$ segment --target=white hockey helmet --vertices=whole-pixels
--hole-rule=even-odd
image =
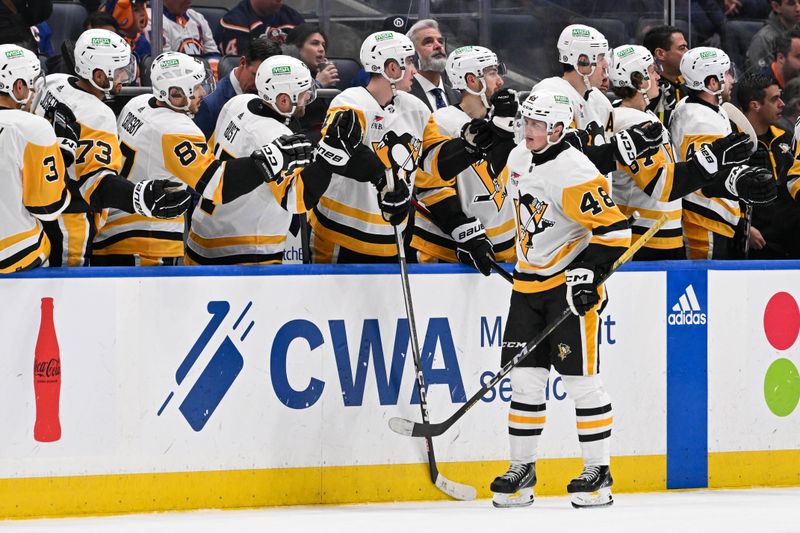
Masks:
[[[546,132],[548,136],[547,147],[560,141],[574,119],[574,110],[570,99],[565,95],[543,91],[529,95],[520,107],[521,114],[524,118],[543,122],[546,126]],[[549,137],[554,131],[558,124],[562,124],[563,128],[562,135],[558,140],[551,142]]]
[[[640,88],[636,87],[632,79],[633,73],[640,73],[644,81],[651,82],[649,71],[649,67],[655,63],[652,55],[648,49],[639,45],[623,45],[612,50],[609,71],[609,78],[613,87],[621,88],[626,87],[645,92],[649,86]]]
[[[83,32],[76,41],[74,54],[75,60],[75,71],[78,76],[88,81],[92,86],[108,95],[115,85],[128,83],[136,80],[136,61],[126,40],[117,34],[103,29],[91,29]],[[98,69],[105,73],[109,80],[109,87],[100,87],[93,81],[93,72]]]
[[[725,74],[732,70],[732,64],[728,55],[720,49],[711,47],[698,47],[688,50],[682,57],[680,63],[680,70],[688,89],[701,90],[719,96],[723,91]],[[720,90],[713,92],[705,86],[708,77],[715,77],[720,83]]]
[[[483,80],[485,68],[496,67],[500,76],[506,73],[505,65],[498,61],[497,55],[487,48],[479,46],[464,46],[453,51],[448,57],[446,65],[446,72],[452,88],[465,91],[469,93],[480,97],[485,107],[489,109],[489,104],[486,98],[486,85]],[[469,88],[466,79],[467,74],[473,74],[481,84],[481,89],[476,92]]]
[[[316,87],[310,71],[301,60],[283,55],[276,55],[268,58],[261,63],[256,74],[255,83],[257,92],[260,98],[271,105],[274,110],[287,118],[293,115],[297,105],[308,105],[316,98]],[[288,94],[293,105],[291,112],[281,112],[276,105],[276,100],[280,94]]]
[[[11,44],[2,44],[0,48],[0,93],[7,93],[21,108],[30,100],[36,87],[36,82],[42,75],[41,64],[36,54],[24,48]],[[21,80],[27,85],[29,92],[28,97],[24,100],[20,100],[14,95],[13,87],[17,80]]]
[[[200,87],[207,94],[213,92],[214,86],[213,76],[199,59],[177,52],[164,52],[153,60],[150,73],[152,88],[155,98],[178,111],[189,111],[189,101],[196,97]],[[170,102],[170,92],[172,88],[180,89],[188,102],[182,106],[176,106]]]
[[[596,29],[589,26],[578,24],[572,24],[563,29],[559,37],[557,46],[559,54],[559,63],[570,65],[576,68],[579,66],[579,59],[581,55],[587,55],[589,65],[596,65],[600,56],[608,53],[608,42],[604,35]]]
[[[391,83],[395,83],[400,79],[390,79],[385,72],[386,61],[393,60],[399,64],[401,70],[405,70],[407,58],[416,55],[415,46],[407,36],[393,31],[382,31],[369,35],[364,41],[360,50],[360,61],[368,73],[379,73]]]

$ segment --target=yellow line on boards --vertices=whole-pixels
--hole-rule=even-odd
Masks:
[[[430,483],[427,464],[403,464],[221,471],[53,477],[0,479],[0,519],[136,513],[176,510],[238,508],[311,504],[334,504],[403,501],[441,500],[448,498]],[[623,456],[611,458],[615,492],[637,492],[666,490],[666,456]],[[505,472],[509,463],[505,461],[440,463],[440,470],[448,479],[476,486],[480,498],[490,498],[489,485],[494,477]],[[582,459],[541,459],[537,465],[537,495],[565,495],[567,483],[582,470]]]

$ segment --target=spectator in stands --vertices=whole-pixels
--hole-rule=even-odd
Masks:
[[[676,27],[667,25],[652,27],[644,36],[643,44],[653,55],[661,77],[659,81],[660,92],[658,98],[651,100],[649,108],[657,114],[662,123],[668,124],[669,116],[679,100],[687,94],[683,78],[680,72],[680,61],[689,48],[685,37],[682,31]]]
[[[267,39],[253,39],[248,46],[246,54],[240,58],[239,65],[227,76],[221,79],[212,93],[204,97],[199,109],[193,119],[195,123],[208,138],[214,131],[219,114],[225,103],[235,96],[244,93],[255,93],[255,78],[258,68],[264,60],[270,57],[281,54],[280,45]]]
[[[219,59],[220,53],[207,20],[202,14],[190,8],[193,0],[163,0],[164,9],[163,20],[163,51],[177,51],[192,56],[204,57],[214,64]]]
[[[52,12],[52,0],[1,0],[0,5],[0,44],[16,44],[37,53],[39,48],[30,27],[47,20]]]
[[[103,10],[107,13],[112,15],[118,23],[123,35],[133,51],[139,59],[152,54],[150,43],[145,33],[149,20],[146,0],[108,0],[104,6]]]
[[[754,206],[751,230],[749,237],[750,257],[760,259],[800,259],[800,210],[789,194],[786,184],[790,174],[795,177],[800,175],[800,163],[794,159],[791,147],[793,132],[783,130],[777,127],[784,106],[780,89],[774,79],[759,73],[748,73],[736,86],[737,97],[748,120],[758,136],[758,150],[749,163],[769,169],[778,183],[778,197],[774,204],[767,206]]]
[[[760,29],[753,38],[747,52],[747,69],[759,68],[770,64],[774,59],[775,46],[778,37],[786,31],[796,29],[800,23],[800,0],[770,0],[772,9],[765,26]]]
[[[101,11],[97,11],[89,15],[85,20],[83,24],[83,30],[94,29],[104,29],[116,33],[121,34],[121,29],[117,20],[107,13]]]
[[[327,61],[326,53],[328,40],[326,35],[316,24],[304,23],[290,30],[288,43],[297,47],[299,59],[309,68],[318,88],[328,88],[334,86],[339,80],[338,72],[334,63]]]
[[[286,43],[287,34],[288,30],[304,22],[304,18],[295,10],[283,4],[282,0],[243,0],[220,19],[220,26],[216,29],[215,38],[226,55],[237,55],[242,50],[246,50],[251,39],[266,34],[269,39],[281,43]]]
[[[777,126],[786,131],[793,132],[797,121],[800,116],[800,76],[786,83],[781,95],[785,105],[782,112],[782,118]]]
[[[407,35],[416,48],[419,63],[416,73],[412,82],[411,93],[425,103],[432,111],[455,104],[460,103],[460,93],[444,83],[443,74],[445,70],[447,58],[444,41],[437,22],[431,19],[423,19],[414,24],[408,31]]]
[[[34,37],[38,47],[38,54],[47,58],[51,57],[56,54],[51,39],[52,37],[52,30],[47,22],[45,21],[31,27]]]
[[[795,30],[781,34],[776,41],[775,50],[775,59],[772,63],[761,68],[760,73],[774,80],[781,89],[785,88],[786,83],[800,75],[800,31]]]

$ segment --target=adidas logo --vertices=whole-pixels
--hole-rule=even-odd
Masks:
[[[707,315],[702,311],[695,292],[691,284],[686,287],[686,288],[676,303],[672,306],[672,310],[668,316],[668,325],[705,325],[707,322]]]

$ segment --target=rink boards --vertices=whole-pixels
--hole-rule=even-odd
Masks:
[[[394,266],[341,267],[290,265],[278,267],[47,270],[0,278],[0,325],[4,346],[0,385],[0,517],[112,513],[175,509],[434,499],[444,497],[429,483],[424,442],[395,435],[386,424],[392,416],[420,418],[398,269]],[[612,466],[617,492],[707,487],[800,485],[800,376],[800,343],[796,342],[800,328],[800,263],[695,263],[630,265],[607,283],[610,299],[600,330],[601,374],[613,401]],[[411,282],[432,418],[437,422],[452,413],[497,370],[510,289],[500,276],[483,277],[454,265],[412,266]],[[511,383],[503,381],[452,429],[434,441],[442,473],[487,495],[489,482],[507,467],[507,414]],[[53,297],[61,360],[61,439],[47,444],[34,440],[33,362],[42,297]],[[573,407],[558,376],[552,373],[548,389],[547,426],[542,441],[537,494],[561,494],[581,465]]]

